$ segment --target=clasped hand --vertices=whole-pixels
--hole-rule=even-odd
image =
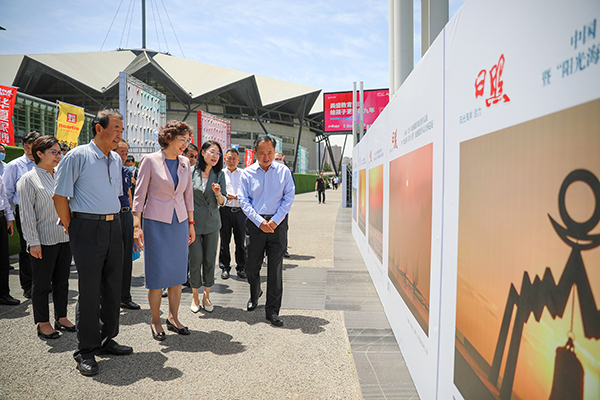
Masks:
[[[276,228],[277,228],[277,224],[271,219],[272,220],[265,220],[261,223],[260,228],[263,232],[268,233],[274,233]]]

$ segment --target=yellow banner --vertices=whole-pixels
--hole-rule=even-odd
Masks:
[[[59,102],[59,111],[57,119],[56,132],[56,136],[59,142],[66,144],[72,149],[78,145],[78,138],[84,123],[84,109],[79,107]]]

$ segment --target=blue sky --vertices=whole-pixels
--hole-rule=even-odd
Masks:
[[[246,72],[320,88],[326,91],[350,90],[354,81],[364,81],[366,88],[388,88],[388,0],[359,1],[339,0],[320,1],[308,0],[298,1],[264,0],[258,1],[146,0],[147,30],[147,48],[169,52],[173,55]],[[100,2],[72,0],[51,1],[35,0],[0,0],[0,25],[8,30],[0,32],[0,54],[51,53],[108,50],[141,47],[141,0],[104,0]],[[420,53],[420,0],[415,2],[415,61]],[[451,16],[465,0],[450,1]],[[161,12],[161,21],[155,18],[157,7]],[[135,4],[131,20],[131,4]],[[169,13],[167,18],[163,5]],[[131,24],[127,21],[128,12]]]
[[[246,72],[319,88],[326,92],[351,90],[353,81],[363,81],[365,89],[387,88],[389,84],[388,62],[388,0],[301,0],[238,0],[220,1],[198,0],[146,0],[147,30],[147,48],[171,53],[176,56]],[[106,0],[100,1],[60,0],[0,0],[0,23],[6,30],[0,32],[0,54],[27,54],[98,51],[141,47],[141,0]],[[420,0],[414,1],[415,50],[415,64],[420,59]],[[465,0],[450,0],[450,19]],[[160,9],[160,21],[156,16]]]

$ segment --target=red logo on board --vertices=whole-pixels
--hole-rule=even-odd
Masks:
[[[67,122],[72,123],[77,123],[77,114],[67,113]]]

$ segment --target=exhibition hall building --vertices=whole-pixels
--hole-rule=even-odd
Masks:
[[[238,148],[243,162],[245,149],[251,149],[254,138],[266,133],[277,138],[278,148],[284,155],[286,164],[299,173],[317,173],[320,164],[316,146],[323,132],[323,97],[320,89],[207,64],[145,49],[121,49],[113,51],[49,54],[0,55],[0,84],[19,88],[13,119],[16,143],[20,143],[20,137],[32,130],[53,135],[58,101],[85,108],[86,121],[78,143],[87,143],[91,138],[91,120],[97,111],[106,107],[125,111],[125,138],[130,144],[132,153],[141,155],[155,150],[157,129],[163,121],[174,119],[188,122],[195,130],[194,141],[197,145],[203,139],[198,137],[200,114],[210,115],[228,123],[231,141],[227,144]],[[136,131],[152,130],[154,136],[134,135]],[[146,106],[145,99],[157,99],[157,107]],[[151,120],[148,126],[136,125],[140,120]],[[145,110],[152,110],[162,117],[154,117]],[[138,93],[139,97],[123,94],[127,91]]]

